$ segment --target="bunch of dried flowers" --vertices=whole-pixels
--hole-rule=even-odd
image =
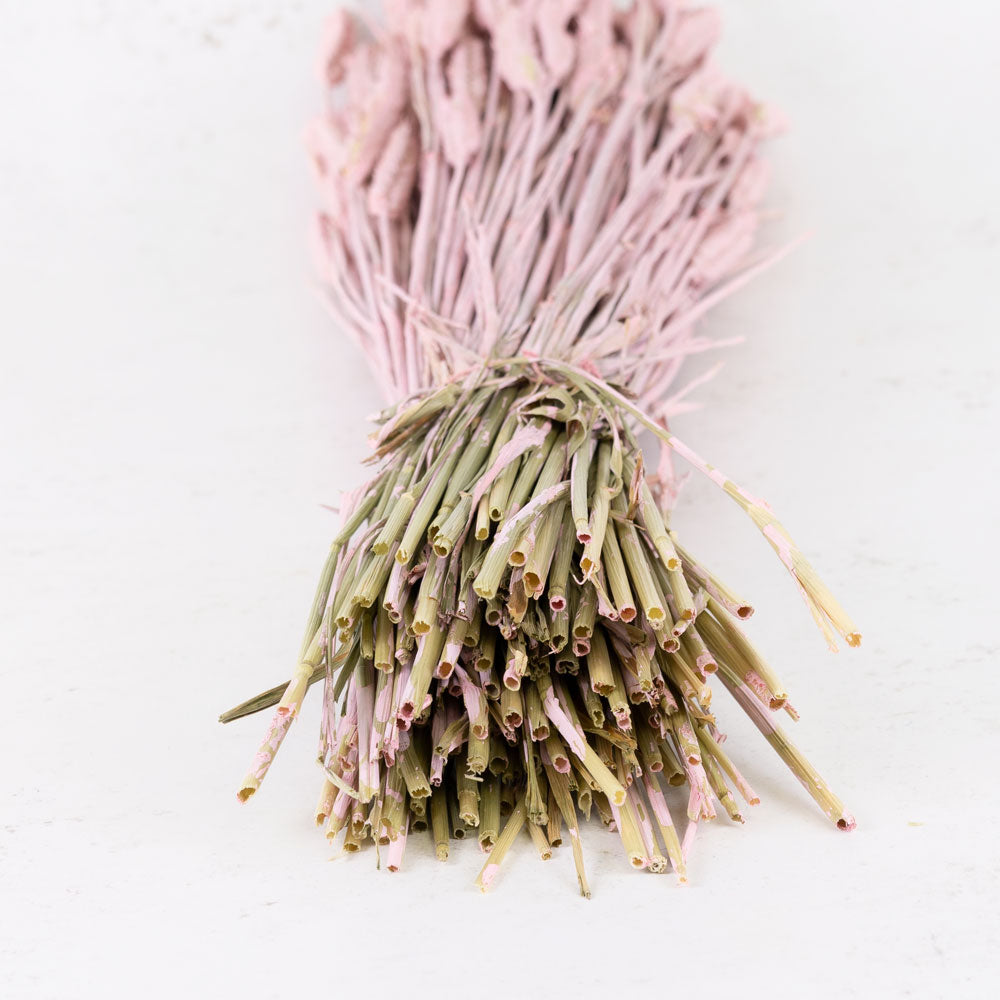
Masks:
[[[774,116],[716,71],[707,58],[719,30],[716,14],[671,0],[637,0],[624,11],[611,0],[398,0],[386,3],[385,24],[366,24],[342,9],[327,24],[321,69],[331,103],[307,134],[323,205],[315,233],[322,281],[337,324],[359,343],[390,402],[372,436],[374,476],[342,506],[343,525],[327,557],[292,680],[226,713],[224,722],[277,704],[276,715],[238,795],[245,801],[258,789],[311,684],[324,681],[318,760],[324,774],[315,819],[350,852],[371,840],[397,871],[409,834],[427,831],[444,859],[451,839],[475,838],[487,856],[478,884],[488,888],[515,836],[526,826],[543,859],[569,834],[581,892],[587,894],[579,822],[594,813],[619,836],[629,865],[685,878],[685,859],[699,823],[722,811],[737,822],[758,799],[728,753],[711,708],[715,675],[835,824],[849,830],[855,821],[774,721],[779,710],[796,719],[784,686],[738,626],[753,610],[683,547],[670,520],[677,455],[709,477],[751,517],[787,568],[832,649],[837,634],[857,646],[860,634],[766,505],[700,458],[667,429],[696,383],[670,391],[686,357],[722,346],[696,333],[697,319],[773,259],[750,257],[767,173],[758,149],[774,128]],[[637,436],[647,430],[660,441],[658,462],[648,469]],[[667,802],[686,791],[685,825],[679,831]]]

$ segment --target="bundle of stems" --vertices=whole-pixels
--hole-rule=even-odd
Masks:
[[[667,429],[691,389],[668,392],[685,357],[720,345],[694,333],[698,317],[770,261],[749,259],[766,174],[757,153],[774,118],[707,62],[719,26],[713,13],[666,0],[639,0],[624,11],[609,0],[387,2],[387,24],[363,24],[341,9],[327,25],[322,65],[331,105],[308,135],[324,205],[316,233],[329,307],[367,355],[389,401],[372,436],[374,475],[342,504],[343,522],[323,569],[293,677],[223,715],[223,722],[277,705],[276,714],[238,795],[244,801],[256,792],[313,682],[324,681],[318,761],[324,774],[315,819],[350,852],[371,840],[397,871],[409,833],[425,832],[445,859],[451,839],[475,838],[488,856],[478,882],[485,891],[517,834],[526,826],[542,859],[569,834],[581,892],[589,895],[580,842],[580,819],[594,811],[619,836],[629,865],[686,879],[685,860],[699,823],[723,812],[737,822],[758,799],[728,754],[711,707],[715,674],[835,825],[850,830],[855,821],[774,721],[779,711],[797,719],[784,686],[738,626],[753,610],[682,547],[670,521],[676,455],[707,475],[751,517],[789,571],[828,643],[860,643],[858,631],[766,505],[695,454]],[[650,473],[638,437],[644,431],[659,441],[659,459]],[[668,799],[682,802],[686,788],[685,826],[676,827]]]

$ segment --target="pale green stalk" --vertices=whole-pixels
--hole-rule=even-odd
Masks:
[[[702,763],[707,775],[709,784],[720,804],[733,821],[741,823],[745,822],[737,803],[730,790],[726,784],[723,775],[717,762],[711,754],[705,753],[702,757]]]
[[[374,666],[377,670],[387,672],[392,671],[394,666],[394,628],[384,607],[379,607],[377,613],[375,621]]]
[[[602,631],[598,630],[593,634],[591,649],[587,662],[591,690],[598,695],[608,696],[615,690],[615,680],[608,648]]]
[[[385,522],[372,547],[373,554],[384,555],[390,552],[399,539],[416,505],[416,496],[407,490],[394,501],[389,509]]]
[[[466,771],[470,776],[479,777],[487,770],[489,763],[490,741],[489,735],[476,735],[474,732],[470,732],[468,741],[466,763]]]
[[[490,521],[499,522],[504,519],[508,506],[508,499],[519,469],[526,459],[522,456],[514,459],[504,468],[496,478],[490,488],[488,495],[488,510]]]
[[[645,645],[634,645],[632,649],[632,660],[636,669],[636,675],[641,692],[646,693],[652,689],[652,669],[653,663]]]
[[[523,568],[534,547],[538,523],[544,514],[528,525],[526,530],[522,532],[507,559],[508,564],[512,569]]]
[[[331,621],[337,624],[338,628],[343,628],[351,622],[348,613],[351,606],[355,583],[362,571],[362,560],[370,561],[374,559],[366,550],[364,545],[359,542],[355,547],[348,560],[340,577],[338,591],[333,597],[328,613]]]
[[[751,696],[747,688],[725,663],[720,663],[719,675],[732,694],[770,744],[828,817],[842,830],[854,829],[855,820],[845,809],[842,801],[830,791],[825,782],[816,770]]]
[[[682,848],[665,799],[655,777],[644,773],[642,779],[651,808],[652,815],[671,864],[680,882],[684,884],[687,880],[686,871]]]
[[[416,455],[402,450],[395,455],[389,467],[392,471],[385,481],[384,485],[379,487],[379,499],[369,520],[373,523],[384,519],[390,507],[406,489],[410,482],[416,465]]]
[[[476,883],[484,894],[489,889],[506,854],[524,825],[526,818],[525,798],[522,796],[515,805],[502,831],[499,835],[486,863],[476,879]]]
[[[464,743],[468,736],[468,717],[460,717],[451,723],[444,731],[434,749],[435,754],[447,758],[453,745]]]
[[[496,634],[492,629],[488,629],[485,633],[481,634],[478,646],[478,655],[475,666],[477,671],[482,672],[489,671],[493,665],[495,654]]]
[[[470,827],[478,827],[480,822],[479,799],[479,782],[473,779],[460,769],[456,769],[456,786],[459,815],[463,822]]]
[[[519,689],[521,685],[521,679],[527,674],[529,663],[528,655],[523,638],[520,634],[514,633],[507,642],[504,676],[504,686],[513,689]]]
[[[615,531],[609,531],[605,537],[601,559],[613,602],[620,619],[625,622],[630,622],[635,618],[636,610],[624,562]]]
[[[503,468],[490,487],[488,506],[490,519],[496,522],[504,519],[509,508],[509,498],[515,483],[520,477],[522,469],[530,462],[537,462],[538,453],[548,444],[549,448],[555,432],[550,431],[540,448],[528,454],[512,460]],[[540,428],[546,427],[546,422],[536,419],[525,425]],[[539,462],[532,478],[533,482],[541,466]],[[492,456],[495,460],[497,456]]]
[[[331,812],[337,792],[337,787],[329,778],[325,778],[319,795],[315,812],[315,825],[320,826],[325,824]]]
[[[334,703],[338,700],[353,673],[360,658],[360,651],[358,643],[354,643],[350,647],[334,683],[330,698]]]
[[[530,683],[522,687],[524,697],[530,736],[533,741],[544,741],[549,735],[549,728],[548,721],[543,708],[541,699],[536,686]]]
[[[602,729],[606,720],[602,701],[596,689],[580,677],[581,682],[579,686],[586,713],[594,729]],[[604,678],[599,679],[600,687],[605,688],[609,683],[614,684],[610,672],[610,664],[606,664],[607,668]],[[593,681],[593,667],[594,659],[592,650],[588,662],[588,675]]]
[[[584,543],[590,540],[589,494],[588,490],[592,451],[592,442],[588,439],[573,455],[571,470],[571,515],[577,541]]]
[[[719,664],[725,662],[769,709],[776,710],[782,707],[788,700],[787,692],[767,663],[728,619],[718,605],[712,600],[709,604],[719,610],[720,615],[706,614],[700,616],[697,623],[700,633]]]
[[[499,775],[503,774],[508,770],[509,764],[507,753],[507,748],[505,740],[498,736],[490,736],[489,762],[488,767],[490,773],[494,775]]]
[[[460,840],[465,839],[468,830],[467,826],[460,816],[457,798],[454,794],[449,794],[448,799],[448,810],[452,834],[453,839]]]
[[[381,696],[391,697],[394,684],[394,679],[391,674],[380,671],[375,671],[375,689],[373,704],[378,704]],[[384,744],[385,734],[387,727],[395,725],[395,719],[384,720],[379,718],[373,713],[371,723],[375,733],[376,743],[376,748],[381,748]]]
[[[675,749],[669,741],[662,741],[659,746],[664,762],[663,776],[671,787],[682,787],[687,781],[685,772],[680,762]]]
[[[458,384],[452,382],[447,382],[429,394],[423,396],[403,411],[396,406],[382,412],[378,418],[383,424],[376,437],[380,447],[396,447],[386,443],[392,438],[398,439],[406,429],[425,424],[443,410],[448,409],[453,406],[460,392]]]
[[[643,772],[660,773],[665,769],[663,759],[660,749],[659,735],[651,728],[641,713],[637,713],[633,720],[640,759]]]
[[[447,556],[466,528],[471,515],[472,503],[472,494],[463,492],[458,502],[445,521],[434,539],[433,546],[434,552],[439,556]]]
[[[483,608],[481,603],[476,600],[473,615],[467,626],[463,643],[465,647],[471,649],[477,647],[480,642],[483,612]]]
[[[583,585],[579,592],[573,622],[573,637],[581,639],[589,639],[593,634],[596,617],[597,596],[593,584],[588,582]]]
[[[643,475],[640,481],[639,489],[638,520],[645,530],[648,537],[659,555],[665,569],[671,572],[681,570],[681,562],[676,549],[666,527],[660,510],[653,496],[647,481]]]
[[[337,812],[331,812],[324,831],[324,834],[328,841],[332,842],[344,827],[348,820],[348,813],[338,816]]]
[[[686,621],[693,621],[696,614],[694,599],[683,570],[679,568],[674,570],[667,569],[667,578],[669,587],[679,619]]]
[[[683,699],[688,702],[701,702],[707,706],[708,702],[702,702],[703,689],[699,680],[688,668],[683,658],[676,652],[667,655],[667,674],[679,688]]]
[[[508,586],[509,593],[506,605],[511,622],[516,628],[520,629],[529,603],[528,596],[523,584],[522,570],[518,567],[511,574]]]
[[[550,680],[547,675],[541,675],[536,680],[548,716],[558,729],[572,751],[574,760],[580,765],[585,773],[619,806],[625,799],[625,791],[618,780],[599,757],[589,742],[580,735],[582,731],[572,699],[557,699]],[[560,718],[559,710],[565,711],[564,715]],[[570,729],[563,728],[568,724]]]
[[[710,598],[708,602],[708,611],[712,617],[705,616],[706,621],[714,620],[722,627],[731,646],[738,652],[740,656],[764,681],[772,695],[772,708],[782,707],[788,698],[787,691],[768,663],[756,650],[739,627],[733,623],[723,609],[714,599]]]
[[[391,554],[369,556],[364,569],[357,578],[350,601],[352,607],[363,608],[371,608],[384,589],[393,566],[393,559]]]
[[[352,824],[348,824],[346,830],[342,849],[346,853],[356,853],[361,850],[362,842],[362,831],[356,831]]]
[[[449,625],[443,650],[435,672],[435,676],[444,680],[450,677],[459,660],[464,644],[465,635],[469,624],[462,618],[454,617]]]
[[[529,822],[528,827],[531,838],[541,860],[544,861],[551,859],[552,854],[551,847],[542,826],[538,825],[533,822]]]
[[[575,547],[569,515],[564,513],[556,545],[555,552],[548,580],[548,592],[549,606],[555,611],[560,610],[560,606],[566,608],[566,596],[572,561]]]
[[[631,718],[627,693],[623,681],[621,673],[616,663],[611,662],[610,667],[613,683],[611,690],[606,693],[608,704],[620,727],[625,728],[623,724]],[[603,642],[603,637],[599,631],[595,636],[591,656],[599,640]]]
[[[689,555],[677,542],[675,533],[671,532],[671,536],[676,546],[677,551],[683,561],[683,567],[698,583],[705,587],[706,591],[725,607],[729,613],[743,620],[752,616],[754,611],[753,607],[737,595],[727,586],[706,570]]]
[[[712,756],[740,793],[749,806],[759,805],[760,800],[741,773],[736,769],[731,760],[719,744],[708,731],[707,727],[699,725],[697,731],[698,738],[704,749]]]
[[[523,581],[526,589],[531,596],[536,598],[541,594],[552,563],[564,518],[566,505],[564,501],[552,504],[541,516],[533,547],[524,565]]]
[[[574,676],[578,675],[579,671],[579,662],[577,657],[572,651],[567,649],[558,654],[555,661],[555,667],[556,673],[567,674]]]
[[[386,844],[391,840],[395,840],[402,830],[406,821],[407,806],[403,776],[397,768],[393,767],[386,770],[386,793],[382,802],[381,822],[385,824],[388,829],[388,838],[380,837],[379,843]],[[377,836],[379,831],[373,831]]]
[[[607,440],[602,440],[598,446],[595,482],[593,493],[590,520],[588,528],[589,540],[585,542],[580,564],[585,579],[589,579],[600,566],[611,501],[611,492],[609,487],[610,473],[611,445]]]
[[[550,646],[553,652],[559,653],[567,646],[570,629],[570,619],[568,607],[564,606],[560,611],[550,611],[549,620]]]
[[[489,538],[490,530],[490,503],[489,496],[487,493],[480,501],[477,508],[476,515],[474,533],[474,538],[480,541],[484,541]]]
[[[219,723],[227,723],[259,712],[278,704],[292,680],[288,680],[243,702],[219,716]],[[326,665],[318,665],[309,676],[307,683],[307,688],[326,676]],[[338,665],[342,663],[347,654],[348,650],[343,650],[343,657],[338,653]]]
[[[670,627],[664,601],[655,582],[650,565],[634,524],[632,521],[615,519],[615,526],[621,551],[645,617],[653,629],[657,630]],[[624,515],[626,506],[620,494],[615,500],[614,509]]]
[[[374,625],[375,609],[368,609],[361,615],[357,625],[357,632],[362,658],[372,660],[374,656]]]
[[[562,468],[565,463],[565,436],[553,430],[548,433],[541,445],[527,453],[511,489],[504,512],[504,522],[518,512],[530,498],[544,488],[541,484],[543,471],[550,481],[547,485],[553,485],[560,480]],[[562,454],[560,459],[560,448],[555,445],[560,437]]]
[[[486,461],[493,452],[493,445],[506,421],[510,404],[516,391],[515,387],[511,386],[494,395],[478,425],[473,430],[456,468],[450,484],[444,495],[444,504],[446,508],[454,505],[461,491],[467,490],[473,481],[486,471]]]
[[[448,486],[450,477],[461,455],[461,448],[457,443],[446,456],[436,472],[432,475],[415,507],[395,556],[398,562],[405,564],[409,563],[424,539],[425,534],[444,492]]]
[[[697,765],[701,763],[701,750],[691,722],[684,711],[670,716],[669,721],[674,733],[681,756],[691,765]]]
[[[610,828],[614,821],[614,817],[607,796],[597,789],[593,793],[593,803],[597,810],[600,819],[605,827]]]
[[[548,824],[545,833],[546,839],[551,847],[554,848],[561,846],[562,842],[561,828],[562,824],[562,818],[560,810],[550,786],[548,793],[547,809],[548,817]]]
[[[551,793],[565,822],[570,834],[579,887],[582,895],[588,899],[591,895],[584,868],[577,816],[570,792],[569,778],[566,774],[558,772],[550,765],[544,765]]]
[[[435,851],[437,859],[443,861],[447,860],[449,855],[449,827],[447,797],[445,792],[441,787],[433,791],[431,799],[431,823],[433,836],[435,843]]]
[[[431,787],[425,771],[421,765],[414,745],[412,744],[398,757],[396,766],[399,767],[410,798],[417,800],[431,796]]]
[[[504,503],[516,476],[519,459],[515,459],[501,471],[494,483],[484,496],[477,512],[477,517],[475,537],[480,540],[484,540],[489,536],[489,520],[499,521],[503,515],[501,511],[493,518],[491,511],[494,500]],[[517,411],[511,411],[506,416],[498,432],[486,461],[486,469],[491,469],[498,459],[501,450],[512,438],[517,428],[519,417]],[[503,484],[494,492],[497,482],[503,480]]]
[[[482,567],[473,584],[476,594],[484,601],[495,597],[501,581],[508,570],[508,559],[523,530],[546,504],[562,498],[568,492],[569,482],[563,482],[536,496],[514,516],[507,520],[495,536],[485,556]]]
[[[420,581],[414,613],[412,627],[414,634],[418,636],[426,634],[437,620],[442,587],[447,567],[444,559],[431,557],[428,561],[427,567]]]
[[[415,833],[422,832],[428,829],[427,807],[426,800],[417,800],[409,799],[410,813],[409,833]]]
[[[531,824],[541,826],[547,824],[547,816],[545,798],[542,791],[538,775],[539,766],[533,741],[527,740],[522,745],[524,750],[525,762],[526,790],[525,802],[528,819]]]
[[[479,844],[487,852],[493,848],[499,835],[500,811],[500,784],[498,778],[490,777],[484,781],[480,792],[479,811],[480,816],[479,829]]]
[[[377,506],[380,496],[378,486],[386,481],[388,470],[383,470],[332,542],[326,561],[322,570],[308,618],[304,636],[300,648],[300,660],[304,655],[320,626],[329,597],[332,584],[341,551]]]
[[[622,805],[618,807],[618,832],[630,864],[633,868],[640,869],[646,867],[646,851],[644,842],[640,832],[638,819],[636,815],[632,801],[627,797]]]
[[[500,712],[505,726],[513,731],[521,726],[524,716],[524,707],[522,693],[519,688],[512,688],[505,685],[501,688],[500,703]]]
[[[438,664],[445,640],[445,633],[438,624],[434,623],[418,642],[417,652],[410,676],[410,683],[412,690],[412,710],[414,715],[419,715],[428,692],[434,671]]]
[[[695,626],[691,626],[682,634],[681,643],[689,661],[693,664],[699,675],[703,676],[713,673],[717,670],[717,665],[712,655]]]

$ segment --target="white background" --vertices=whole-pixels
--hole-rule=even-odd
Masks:
[[[695,844],[692,887],[627,870],[611,836],[594,827],[585,839],[594,899],[579,898],[567,849],[543,867],[524,838],[487,898],[471,886],[482,856],[469,843],[445,867],[412,837],[402,874],[375,872],[373,853],[335,859],[310,821],[318,785],[315,702],[295,726],[259,796],[242,808],[233,795],[265,725],[262,717],[220,728],[216,713],[286,677],[334,520],[320,505],[356,483],[376,390],[361,361],[330,325],[313,291],[305,232],[312,199],[300,134],[320,100],[313,66],[325,2],[94,0],[4,3],[0,20],[0,444],[0,809],[0,995],[7,998],[398,995],[568,997],[662,995],[805,997],[987,997],[997,967],[997,505],[998,253],[997,6],[983,2],[726,2],[721,64],[787,113],[793,129],[773,146],[773,243],[809,231],[812,240],[710,318],[710,333],[748,337],[677,429],[696,448],[771,503],[864,628],[863,649],[830,656],[768,546],[710,484],[690,483],[676,521],[692,545],[758,607],[751,632],[790,687],[802,717],[796,738],[859,817],[854,835],[834,832],[752,728],[729,711],[731,746],[764,800],[743,829],[719,820]]]

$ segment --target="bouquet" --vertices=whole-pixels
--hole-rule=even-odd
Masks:
[[[784,564],[832,650],[838,635],[855,647],[861,635],[766,504],[701,458],[669,430],[703,376],[676,387],[687,358],[725,345],[698,334],[698,319],[777,256],[753,254],[767,171],[760,147],[776,128],[775,116],[716,70],[708,55],[720,29],[716,13],[670,0],[637,0],[624,10],[610,0],[395,0],[379,24],[339,10],[326,25],[321,68],[330,103],[307,136],[321,201],[315,232],[322,286],[336,323],[366,355],[389,405],[376,419],[368,481],[343,499],[341,526],[324,565],[292,678],[223,715],[224,722],[276,705],[275,715],[238,795],[244,801],[256,792],[312,684],[322,682],[322,719],[317,759],[323,773],[315,821],[352,852],[370,841],[390,872],[399,870],[409,836],[428,836],[443,860],[453,840],[476,839],[486,858],[478,883],[488,889],[514,839],[525,827],[543,859],[568,836],[581,892],[589,896],[580,839],[581,821],[594,815],[619,836],[628,865],[686,879],[686,859],[698,825],[722,812],[739,823],[758,798],[737,767],[711,708],[721,683],[837,827],[851,830],[855,820],[777,724],[780,713],[798,718],[783,684],[739,627],[754,611],[684,546],[671,516],[678,458],[708,477],[748,515]]]

